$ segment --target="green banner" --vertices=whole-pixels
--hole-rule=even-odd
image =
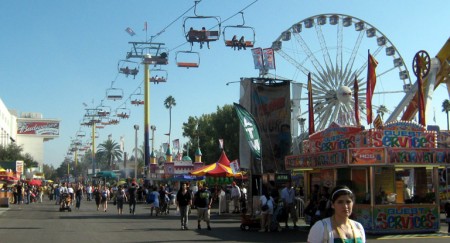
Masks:
[[[261,159],[261,145],[259,131],[257,124],[255,120],[251,114],[243,107],[240,105],[234,102],[234,106],[237,114],[239,118],[241,124],[244,129],[249,145],[252,151],[257,159]]]

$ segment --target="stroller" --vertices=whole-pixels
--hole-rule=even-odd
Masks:
[[[248,231],[252,229],[260,229],[261,225],[260,220],[261,222],[261,220],[260,216],[254,216],[243,214],[241,216],[241,222],[240,229],[244,231]]]
[[[69,194],[67,193],[63,193],[61,196],[60,208],[59,211],[61,212],[67,210],[69,212],[71,212],[72,211],[70,207],[71,203],[71,198]]]

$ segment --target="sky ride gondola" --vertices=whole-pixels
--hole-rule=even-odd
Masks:
[[[135,93],[130,96],[130,103],[133,105],[140,106],[138,105],[143,105],[145,104],[144,100],[144,96],[141,91],[140,88],[138,93]]]
[[[132,75],[134,79],[135,77],[139,72],[139,63],[133,61],[127,60],[120,60],[118,63],[118,69],[119,73],[125,74],[127,78],[130,75]]]
[[[116,116],[123,119],[128,119],[130,115],[130,109],[124,108],[117,108],[116,111]]]
[[[175,56],[177,66],[179,67],[188,68],[198,68],[200,63],[200,55],[198,52],[188,51],[177,51],[176,54],[176,58]]]
[[[111,112],[111,108],[108,106],[101,105],[97,107],[98,111],[97,110],[97,115],[100,117],[107,117],[109,116]]]
[[[183,23],[184,35],[187,41],[191,43],[191,46],[193,46],[193,43],[196,42],[200,43],[200,47],[202,48],[203,43],[206,42],[209,49],[209,42],[213,41],[217,41],[220,37],[221,29],[221,22],[220,17],[216,16],[203,16],[197,15],[196,10],[196,6],[199,1],[195,1],[194,16],[185,17]],[[208,30],[204,27],[207,25],[212,25],[217,29]]]
[[[243,38],[245,45],[245,47],[250,47],[250,48],[254,47],[254,46],[256,39],[256,34],[254,28],[250,26],[246,26],[244,17],[243,12],[240,12],[242,16],[242,24],[240,25],[235,25],[225,26],[222,33],[225,44],[225,46],[230,47],[238,47],[239,44],[243,44],[244,43],[239,43],[240,38],[245,37]]]
[[[167,65],[168,63],[168,52],[165,48],[155,47],[151,47],[153,48],[149,48],[150,56],[151,57],[144,57],[143,63],[144,62],[145,63],[157,65]]]
[[[108,100],[114,100],[112,101],[121,100],[123,97],[123,90],[118,88],[110,88],[106,90],[106,96]]]
[[[81,138],[84,137],[85,137],[86,133],[85,131],[80,130],[76,132],[76,136]]]
[[[165,70],[159,68],[157,69],[151,69],[151,75],[150,82],[157,84],[161,82],[167,82],[168,74],[169,73]]]

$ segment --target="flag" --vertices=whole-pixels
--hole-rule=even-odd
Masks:
[[[360,122],[359,105],[359,101],[358,97],[359,87],[357,78],[355,75],[354,86],[354,108],[355,122],[358,127],[360,126]]]
[[[173,143],[173,149],[178,149],[179,151],[179,139],[176,139],[172,141]]]
[[[253,58],[254,64],[255,69],[260,69],[260,70],[264,68],[263,59],[263,52],[262,48],[255,48],[251,49],[251,50]]]
[[[220,149],[224,150],[223,149],[223,139],[219,139]]]
[[[267,70],[272,69],[276,69],[275,62],[274,52],[272,48],[267,48],[263,49],[263,64],[265,69]]]
[[[120,139],[120,149],[123,153],[124,149],[124,136],[121,136]]]
[[[130,36],[134,36],[135,34],[135,32],[129,27],[128,26],[125,30]]]
[[[378,64],[378,63],[373,56],[372,56],[369,51],[368,56],[368,66],[367,81],[366,100],[367,120],[368,124],[372,124],[372,98],[374,91],[376,83],[376,68]]]
[[[233,160],[235,161],[230,162],[230,167],[232,171],[233,174],[236,174],[240,172],[240,169],[239,164],[237,160]]]
[[[309,73],[308,76],[308,98],[308,114],[309,122],[308,120],[309,131],[309,135],[315,133],[314,122],[314,114],[313,105],[312,88],[311,73]]]
[[[419,122],[422,126],[426,126],[425,106],[423,90],[423,82],[421,73],[423,72],[422,67],[424,67],[424,61],[420,56],[418,52],[415,57],[417,61],[417,67],[416,67],[418,75],[418,108],[419,118]]]
[[[147,20],[146,22],[145,20],[144,25],[143,31],[147,31]]]
[[[255,119],[254,118],[245,108],[240,105],[236,103],[234,103],[234,107],[239,118],[241,124],[245,132],[247,140],[252,151],[256,158],[261,159],[261,144],[258,126]]]

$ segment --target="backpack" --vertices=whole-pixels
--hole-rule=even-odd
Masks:
[[[107,192],[105,191],[103,191],[101,195],[102,195],[102,199],[106,199],[107,197]]]

